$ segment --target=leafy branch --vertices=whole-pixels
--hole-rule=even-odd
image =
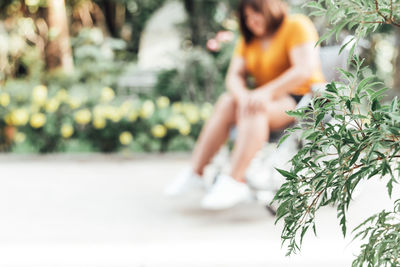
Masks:
[[[353,263],[353,266],[361,266],[365,262],[373,263],[373,266],[398,266],[400,257],[400,247],[396,244],[400,244],[400,219],[399,215],[400,209],[400,201],[396,201],[394,210],[390,212],[383,211],[380,213],[372,216],[365,221],[352,231],[356,233],[354,239],[368,240],[367,244],[362,245],[360,254]]]
[[[283,220],[282,242],[288,246],[288,255],[299,251],[305,234],[312,228],[316,235],[315,214],[322,206],[333,205],[337,207],[337,214],[344,237],[347,233],[346,222],[346,214],[354,191],[361,181],[379,177],[386,183],[388,195],[392,196],[393,186],[399,183],[400,165],[400,101],[396,98],[388,104],[383,104],[382,99],[387,89],[379,82],[375,76],[363,77],[364,70],[369,67],[364,65],[364,61],[353,54],[360,39],[365,38],[384,24],[390,24],[399,27],[400,2],[390,0],[343,0],[337,1],[319,0],[310,2],[306,5],[314,9],[313,15],[327,16],[334,27],[321,37],[318,44],[336,34],[336,39],[344,28],[355,31],[355,37],[341,48],[352,44],[348,63],[353,62],[352,71],[341,70],[344,81],[329,83],[322,94],[314,98],[309,106],[287,113],[299,119],[299,126],[290,132],[300,131],[305,144],[291,160],[291,170],[278,170],[286,179],[273,200],[279,204],[276,222]],[[393,213],[384,211],[367,219],[361,226],[355,229],[356,237],[369,242],[361,247],[361,254],[353,261],[353,267],[362,267],[365,263],[372,267],[379,266],[399,266],[400,244],[400,223],[399,212],[400,200],[397,200]]]

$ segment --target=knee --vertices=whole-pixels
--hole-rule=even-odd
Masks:
[[[216,110],[218,111],[227,112],[232,111],[235,105],[235,101],[234,97],[231,94],[227,93],[223,93],[219,98],[216,104]]]
[[[239,121],[242,121],[258,123],[263,123],[267,121],[268,121],[268,115],[265,111],[261,110],[252,110],[244,108],[246,109],[241,112],[240,112],[238,117]]]

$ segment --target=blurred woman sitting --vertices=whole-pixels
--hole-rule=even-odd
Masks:
[[[241,33],[232,58],[226,79],[227,92],[220,97],[216,105],[214,113],[203,128],[193,153],[191,166],[182,172],[166,189],[165,194],[172,196],[180,195],[200,189],[205,190],[205,184],[202,177],[204,168],[227,139],[232,126],[237,125],[237,135],[232,157],[230,173],[221,175],[202,200],[202,207],[208,209],[218,209],[229,208],[250,198],[251,194],[245,178],[246,170],[256,153],[268,139],[270,132],[284,128],[293,123],[294,118],[287,115],[285,111],[294,109],[304,94],[308,93],[313,84],[324,82],[319,60],[319,48],[314,46],[318,39],[318,34],[313,24],[306,16],[298,14],[288,15],[286,4],[279,0],[241,0],[238,9]],[[256,88],[247,88],[246,81],[248,75],[254,77],[256,84]]]

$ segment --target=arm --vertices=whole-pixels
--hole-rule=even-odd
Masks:
[[[248,93],[248,91],[246,87],[245,77],[246,73],[245,68],[245,63],[243,58],[241,57],[236,56],[232,58],[228,71],[225,82],[227,88],[229,92],[231,92],[234,97],[238,100]]]
[[[289,55],[291,63],[291,67],[276,79],[260,87],[257,93],[263,94],[270,99],[275,99],[288,94],[306,82],[311,76],[313,72],[318,65],[319,61],[319,48],[314,48],[314,42],[309,42],[295,47],[290,51]]]

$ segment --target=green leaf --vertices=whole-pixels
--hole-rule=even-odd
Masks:
[[[290,200],[287,200],[280,204],[276,212],[276,217],[275,224],[283,217],[288,214],[288,207],[290,203]]]
[[[392,101],[391,103],[390,112],[394,112],[396,110],[398,103],[397,105],[398,99],[398,98],[396,95],[395,97]]]
[[[348,99],[346,102],[346,106],[350,112],[352,112],[352,108],[351,101]]]
[[[381,106],[378,100],[377,99],[373,99],[372,105],[371,106],[371,110],[374,111],[381,109]]]
[[[359,83],[359,86],[358,84],[356,91],[358,95],[364,87],[370,82],[376,78],[374,77],[368,77],[364,79]]]
[[[327,32],[321,36],[317,43],[315,44],[315,48],[316,47],[322,43],[324,41],[330,38],[335,32],[334,30],[328,30],[328,32]]]
[[[326,91],[334,93],[337,93],[338,92],[336,86],[337,85],[333,82],[332,82],[326,86]]]
[[[304,226],[306,227],[303,227],[301,234],[300,240],[300,244],[302,244],[304,236],[307,231],[309,226]]]
[[[349,38],[351,39],[343,45],[342,46],[339,51],[339,54],[341,54],[344,49],[352,42],[354,41],[355,37],[351,37],[353,38]]]
[[[383,88],[375,92],[370,96],[371,98],[371,100],[375,100],[378,96],[380,96],[389,89],[387,88]]]
[[[282,169],[275,168],[280,174],[288,179],[288,180],[297,179],[297,175],[293,174],[292,173]]]
[[[350,72],[343,69],[339,69],[339,70],[343,75],[349,79],[353,79],[355,78],[353,73]]]
[[[346,221],[346,217],[343,215],[340,221],[341,229],[342,229],[342,233],[345,238],[347,230]]]
[[[352,166],[357,160],[361,152],[361,150],[357,150],[351,160],[349,164],[349,166]]]
[[[281,147],[279,146],[292,134],[289,133],[287,134],[286,134],[280,138],[279,143],[278,141],[277,147]]]
[[[388,193],[390,198],[392,197],[393,185],[393,179],[390,179],[386,186],[388,191]]]
[[[346,20],[344,21],[340,24],[336,26],[335,26],[334,30],[336,33],[335,37],[337,42],[339,38],[339,34],[340,34],[342,29],[350,22]]]
[[[301,110],[290,110],[286,111],[286,114],[290,116],[300,118],[300,119],[304,117],[305,115],[303,111]]]
[[[381,168],[376,168],[369,174],[368,179],[371,178],[377,174],[381,171]]]
[[[317,127],[322,120],[325,116],[325,114],[323,113],[321,113],[317,115],[317,118],[316,118],[314,127]]]

